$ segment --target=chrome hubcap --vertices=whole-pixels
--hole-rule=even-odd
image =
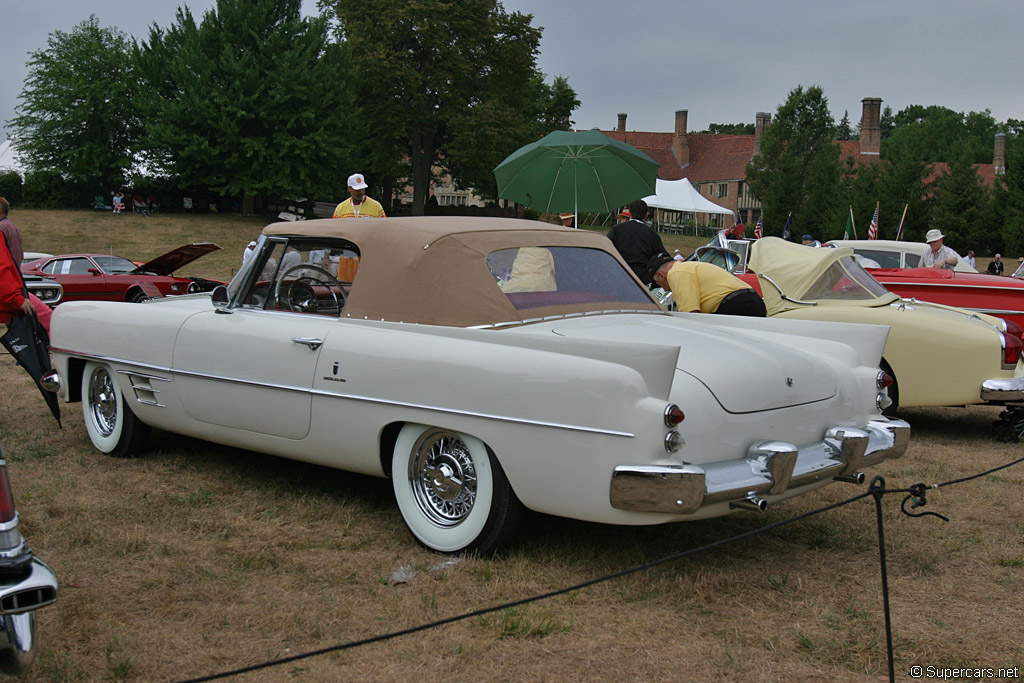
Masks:
[[[113,432],[117,424],[117,407],[115,391],[112,379],[106,369],[100,368],[91,374],[88,391],[88,398],[93,422],[98,431],[105,437],[110,436]]]
[[[446,430],[432,429],[422,435],[417,442],[411,455],[408,475],[414,499],[421,512],[435,525],[449,527],[459,524],[470,514],[477,495],[477,476],[472,456],[466,444],[455,434]]]

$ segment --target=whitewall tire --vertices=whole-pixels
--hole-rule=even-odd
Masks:
[[[116,457],[125,457],[133,455],[140,450],[149,434],[149,427],[140,421],[127,405],[117,385],[113,371],[108,365],[89,361],[83,370],[82,383],[82,401],[84,422],[91,441],[98,450]]]
[[[392,459],[392,480],[397,503],[403,518],[413,535],[424,545],[436,551],[452,553],[465,551],[488,553],[505,543],[514,532],[522,513],[522,508],[496,458],[479,439],[456,431],[410,423],[403,428],[397,440]]]

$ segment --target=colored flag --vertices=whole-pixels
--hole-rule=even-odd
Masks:
[[[852,205],[849,210],[848,218],[843,238],[845,240],[855,239],[855,235],[856,233],[852,209]]]
[[[790,213],[787,218],[782,235],[782,239],[789,241],[791,236],[791,220],[792,214]]]
[[[878,235],[878,214],[879,208],[876,203],[876,209],[871,220],[868,231],[868,240],[876,240]]]
[[[761,239],[763,236],[763,227],[762,218],[760,215],[759,217],[754,230],[754,239]]]

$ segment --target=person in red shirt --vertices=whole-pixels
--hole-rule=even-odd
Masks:
[[[21,312],[27,314],[35,311],[48,334],[51,310],[32,294],[27,300],[24,295],[24,284],[20,274],[20,262],[23,256],[22,245],[22,237],[19,229],[8,219],[9,205],[5,198],[0,197],[0,232],[3,238],[0,250],[0,325],[9,322],[13,314]]]

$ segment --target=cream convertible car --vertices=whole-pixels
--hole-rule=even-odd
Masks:
[[[735,249],[711,246],[698,249],[697,258],[729,267],[731,271],[761,291],[770,317],[775,318],[866,323],[889,325],[890,332],[883,355],[882,368],[895,380],[888,390],[896,407],[986,405],[1004,406],[997,429],[1000,436],[1018,441],[1024,436],[1024,364],[1020,363],[1023,346],[1020,326],[989,315],[911,299],[903,299],[888,290],[864,269],[849,248],[812,248],[769,237],[743,245],[749,253],[749,271]]]
[[[266,226],[256,251],[226,289],[135,304],[111,302],[66,302],[54,312],[52,344],[59,376],[50,380],[66,401],[82,401],[87,432],[98,450],[127,456],[142,447],[149,427],[308,462],[392,479],[400,513],[418,541],[438,551],[491,550],[510,536],[523,508],[578,519],[629,526],[722,516],[735,508],[758,509],[838,480],[863,481],[862,468],[905,452],[910,426],[880,416],[883,378],[878,368],[886,327],[674,314],[663,312],[602,234],[510,219],[430,217],[289,222]]]

